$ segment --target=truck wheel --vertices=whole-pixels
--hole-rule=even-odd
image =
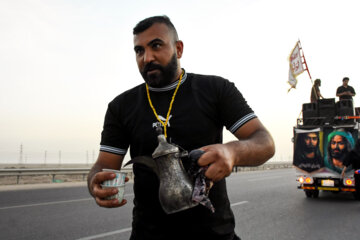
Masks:
[[[360,200],[360,193],[358,192],[353,192],[353,195],[356,200]]]
[[[319,196],[319,190],[314,190],[313,193],[313,198],[318,198]]]
[[[307,198],[311,198],[313,194],[312,191],[306,190],[305,189],[305,193]]]
[[[306,197],[309,198],[318,198],[319,194],[319,190],[305,190]]]

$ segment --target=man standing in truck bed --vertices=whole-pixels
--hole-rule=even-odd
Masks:
[[[348,85],[349,79],[348,77],[344,77],[342,86],[338,87],[337,89],[336,96],[339,97],[339,100],[352,100],[352,97],[356,95],[354,88]]]

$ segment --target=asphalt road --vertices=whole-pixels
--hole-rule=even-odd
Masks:
[[[279,240],[301,239],[314,240],[325,239],[329,240],[352,239],[358,239],[358,226],[360,222],[360,202],[354,200],[351,194],[336,194],[321,192],[318,199],[312,199],[306,198],[304,192],[296,188],[295,173],[294,169],[282,169],[262,171],[234,173],[227,179],[229,196],[236,219],[236,232],[244,240],[274,239]],[[75,240],[82,239],[129,239],[131,229],[132,189],[132,183],[127,183],[125,196],[129,203],[123,207],[115,209],[106,209],[98,207],[88,193],[85,185],[72,187],[45,188],[41,189],[4,190],[0,191],[0,239],[8,240],[67,239]]]

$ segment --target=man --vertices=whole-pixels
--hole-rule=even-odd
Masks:
[[[328,139],[328,150],[327,167],[328,167],[340,173],[341,173],[344,167],[344,166],[343,162],[348,153],[351,151],[354,146],[354,140],[351,134],[342,130],[337,130],[329,134]]]
[[[309,133],[299,133],[297,141],[295,148],[294,157],[294,165],[303,170],[307,172],[312,172],[321,168],[324,166],[322,157],[319,148],[319,140],[317,132],[311,132]]]
[[[344,77],[342,86],[338,87],[337,89],[336,96],[339,97],[339,100],[352,100],[352,97],[356,95],[354,88],[348,85],[349,79],[348,77]]]
[[[318,99],[323,98],[323,97],[320,92],[321,81],[320,79],[316,79],[314,82],[311,92],[311,103],[313,103],[317,102]]]
[[[204,176],[215,182],[208,195],[215,209],[214,213],[201,205],[177,213],[167,214],[162,210],[158,197],[159,181],[154,173],[140,164],[134,164],[134,203],[131,239],[239,239],[234,232],[235,222],[226,190],[225,177],[230,175],[234,166],[253,166],[262,164],[273,156],[275,150],[272,138],[266,129],[255,115],[233,83],[219,77],[187,73],[179,64],[183,53],[183,42],[179,40],[176,30],[167,16],[155,16],[143,20],[137,24],[133,30],[135,55],[139,71],[146,82],[121,94],[109,103],[104,125],[99,156],[89,174],[88,181],[89,190],[99,206],[106,207],[118,207],[126,204],[126,199],[120,203],[115,200],[105,200],[105,197],[116,193],[116,189],[110,190],[101,189],[100,183],[115,176],[100,170],[104,168],[120,169],[124,156],[130,146],[130,157],[150,156],[158,144],[155,128],[160,121],[168,141],[182,147],[188,151],[199,148],[205,152],[198,160],[198,166],[208,166]],[[222,133],[223,125],[239,139],[222,145]],[[183,163],[185,168],[189,168],[189,161],[185,159]]]

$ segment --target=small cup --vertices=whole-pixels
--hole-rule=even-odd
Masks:
[[[101,185],[103,189],[113,188],[117,188],[118,189],[118,193],[114,195],[107,197],[104,199],[110,200],[114,199],[118,199],[119,203],[121,203],[124,197],[124,195],[125,185],[124,184],[122,185],[115,186],[117,185],[111,186]]]
[[[103,169],[103,171],[107,172],[111,172],[116,174],[116,177],[114,179],[110,180],[108,180],[104,181],[102,185],[107,186],[120,186],[125,184],[125,178],[127,174],[126,172],[122,172],[117,170],[111,169]]]

